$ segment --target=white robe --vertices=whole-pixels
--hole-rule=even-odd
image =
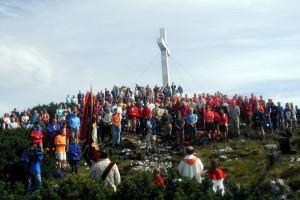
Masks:
[[[224,179],[219,179],[221,180],[212,180],[213,184],[213,191],[216,192],[219,190],[221,190],[222,195],[224,195],[225,191],[225,188],[223,183]]]
[[[181,176],[193,178],[195,178],[197,182],[201,183],[202,182],[201,175],[203,172],[203,165],[200,159],[196,157],[193,155],[186,155],[183,160],[179,163],[178,169]]]

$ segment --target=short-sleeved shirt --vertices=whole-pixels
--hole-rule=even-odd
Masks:
[[[54,143],[56,146],[56,151],[59,152],[66,152],[66,136],[64,135],[60,135],[62,134],[58,135],[55,137],[55,141]]]

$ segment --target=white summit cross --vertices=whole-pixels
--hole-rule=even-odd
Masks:
[[[163,86],[166,87],[168,84],[170,87],[169,72],[168,58],[170,55],[170,51],[167,45],[166,29],[165,28],[161,28],[160,31],[160,36],[161,37],[157,38],[157,43],[161,51],[161,55],[162,71]]]

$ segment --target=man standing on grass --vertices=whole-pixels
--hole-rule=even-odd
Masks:
[[[55,139],[54,143],[56,147],[56,156],[58,160],[58,164],[57,168],[60,169],[64,169],[66,160],[66,133],[64,129],[61,129],[60,132],[60,134],[55,137]]]
[[[76,138],[77,139],[78,134],[80,127],[80,120],[78,116],[77,118],[77,114],[79,113],[75,112],[74,111],[73,115],[70,120],[69,123],[71,131],[72,138]]]
[[[119,183],[120,185],[121,179],[120,174],[117,166],[116,163],[110,161],[109,156],[109,152],[105,149],[103,149],[100,153],[100,161],[94,164],[90,170],[89,175],[90,178],[99,181],[101,180],[102,181],[106,184],[110,184],[116,192],[116,188]]]
[[[229,118],[230,130],[231,136],[236,137],[238,138],[240,135],[239,124],[240,108],[236,105],[236,101],[232,101],[232,104],[229,109],[229,114],[228,112]]]
[[[195,178],[198,183],[200,183],[202,182],[201,175],[203,172],[203,165],[200,159],[193,155],[194,153],[194,149],[192,146],[188,146],[186,149],[186,154],[184,158],[180,161],[178,168],[178,170],[181,176],[192,178]]]

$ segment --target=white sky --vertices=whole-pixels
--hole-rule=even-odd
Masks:
[[[194,92],[213,92],[220,91],[231,96],[236,93],[249,96],[252,91],[258,96],[262,94],[265,98],[272,98],[276,101],[293,102],[300,105],[300,96],[298,87],[300,86],[300,22],[300,0],[228,0],[224,1],[214,0],[145,0],[141,1],[133,0],[111,1],[97,0],[81,1],[77,0],[25,1],[0,0],[0,113],[9,112],[15,107],[20,110],[40,104],[65,101],[66,94],[77,95],[78,90],[84,91],[88,90],[92,78],[94,90],[99,90],[124,85],[132,87],[137,83],[141,85],[162,85],[160,57],[160,51],[156,41],[159,36],[159,29],[163,27],[167,29],[168,44],[171,51],[170,66],[171,81],[182,85],[185,92],[190,94]]]

